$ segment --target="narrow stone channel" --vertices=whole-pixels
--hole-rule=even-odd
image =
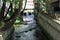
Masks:
[[[36,22],[33,22],[33,23],[25,25],[21,25],[20,29],[19,27],[18,30],[15,31],[13,36],[13,40],[47,40],[43,35],[41,32],[41,30],[37,27]]]

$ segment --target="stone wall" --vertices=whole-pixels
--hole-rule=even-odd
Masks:
[[[37,17],[37,20],[38,24],[42,25],[42,29],[43,27],[50,35],[53,39],[54,40],[60,40],[60,24],[58,24],[58,23],[54,21],[54,19],[47,17],[49,16],[43,15],[39,13]]]
[[[9,29],[5,31],[1,31],[0,34],[0,40],[10,40],[11,37],[14,31],[14,27],[13,27],[9,28]]]
[[[51,0],[51,4],[53,2],[59,1],[57,0]]]

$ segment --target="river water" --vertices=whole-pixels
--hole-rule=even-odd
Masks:
[[[41,29],[37,27],[36,21],[34,20],[25,25],[22,25],[18,26],[17,30],[15,30],[13,36],[13,40],[47,40],[45,36],[41,33]]]

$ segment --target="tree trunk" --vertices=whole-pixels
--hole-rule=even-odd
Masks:
[[[11,18],[5,21],[4,28],[3,26],[0,30],[3,31],[4,31],[12,26],[15,21],[15,18],[16,20],[18,10],[15,10],[14,14],[11,16]]]
[[[6,2],[3,2],[3,5],[0,12],[0,19],[1,21],[4,17],[5,8]]]
[[[10,7],[12,12],[13,11],[12,4],[11,2],[10,5],[4,17],[4,20],[8,20],[5,18],[7,18],[7,14],[8,14]]]

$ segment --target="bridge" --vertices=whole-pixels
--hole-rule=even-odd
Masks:
[[[60,8],[59,4],[60,6],[60,1],[58,0],[51,0],[53,1],[49,0],[31,0],[33,1],[29,0],[31,1],[25,0],[26,1],[22,0],[15,1],[17,0],[13,1],[14,0],[8,1],[3,1],[1,0],[0,3],[1,1],[0,6],[1,4],[0,9],[0,14],[1,12],[0,17],[0,40],[60,40]],[[34,14],[34,18],[33,22],[32,20],[30,24],[25,24],[27,23],[23,22],[22,18],[22,14],[25,10],[26,12],[26,10],[30,12],[33,12]],[[25,5],[27,4],[33,7],[31,7],[31,8]],[[34,4],[29,4],[28,2],[32,3]],[[8,7],[6,6],[9,5]],[[22,5],[19,5],[20,4]]]

